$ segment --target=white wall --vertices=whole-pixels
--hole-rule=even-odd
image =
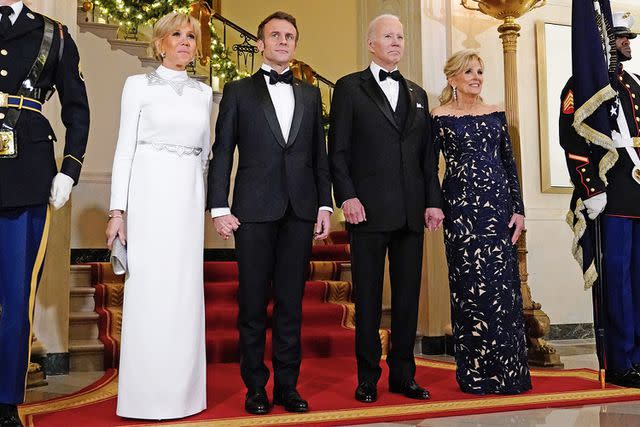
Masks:
[[[516,21],[522,26],[518,43],[518,81],[522,155],[523,191],[526,210],[529,284],[535,301],[542,303],[542,309],[549,315],[552,324],[585,323],[593,321],[590,292],[584,292],[580,269],[570,253],[572,234],[565,222],[570,196],[566,194],[548,194],[541,191],[536,42],[535,25],[538,20],[571,24],[571,0],[548,0],[546,6],[532,11]],[[480,13],[464,9],[458,0],[423,0],[423,34],[436,37],[436,42],[423,46],[423,69],[425,86],[432,98],[437,95],[445,83],[442,71],[442,56],[445,51],[447,57],[453,52],[466,48],[478,49],[485,62],[485,79],[483,95],[486,102],[504,106],[504,88],[502,42],[498,36],[497,28],[501,22]],[[640,4],[635,1],[612,1],[613,11],[631,11],[640,20]],[[640,73],[640,67],[630,62],[626,68]],[[635,41],[631,43],[640,58],[640,43]],[[452,23],[448,29],[441,27],[448,22]],[[439,76],[439,85],[433,76]],[[640,31],[638,24],[634,30]]]

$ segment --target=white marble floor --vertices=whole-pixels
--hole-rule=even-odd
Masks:
[[[409,426],[424,427],[543,427],[640,427],[640,401],[632,402],[585,406],[579,407],[539,409],[453,417],[435,418],[421,420],[357,425],[372,427],[405,427]],[[62,396],[83,388],[100,377],[102,372],[88,372],[48,378],[49,385],[27,391],[27,401],[32,402]],[[559,353],[566,369],[579,368],[597,369],[597,362],[593,340],[572,340],[570,341],[559,341],[551,343]],[[435,359],[453,361],[450,356],[440,356]]]

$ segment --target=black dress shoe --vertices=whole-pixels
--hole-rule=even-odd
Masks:
[[[261,415],[269,413],[269,401],[265,389],[258,389],[256,390],[249,390],[246,395],[245,402],[245,411],[251,414],[257,415]]]
[[[389,391],[393,393],[403,394],[407,398],[422,400],[426,400],[430,398],[430,394],[426,389],[421,387],[412,379],[412,380],[405,382],[401,384],[397,384],[390,382],[389,387]]]
[[[295,388],[283,391],[274,392],[274,405],[279,405],[284,406],[284,409],[288,412],[302,413],[308,411],[308,402],[302,398]]]
[[[374,403],[377,399],[377,389],[376,384],[367,381],[363,381],[357,386],[355,393],[355,399],[361,402],[366,403]]]
[[[640,388],[640,373],[633,368],[631,368],[624,370],[618,370],[610,369],[606,370],[605,377],[605,382],[625,387]]]
[[[20,420],[16,405],[0,404],[0,426],[5,427],[23,427],[21,420]]]

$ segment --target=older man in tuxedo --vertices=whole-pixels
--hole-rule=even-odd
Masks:
[[[225,86],[216,127],[216,134],[209,174],[208,207],[211,211],[216,231],[226,240],[234,232],[239,272],[239,310],[238,326],[240,334],[241,375],[248,390],[245,401],[245,411],[254,414],[266,414],[270,409],[265,388],[270,373],[263,362],[267,322],[267,303],[272,293],[274,301],[272,328],[274,383],[273,402],[292,412],[306,412],[309,406],[296,390],[301,358],[301,304],[313,237],[320,239],[328,237],[332,201],[324,132],[321,121],[322,106],[319,90],[314,86],[293,78],[289,65],[294,55],[298,34],[295,17],[283,12],[276,12],[264,19],[258,28],[258,46],[263,56],[262,68],[252,76]],[[239,152],[232,207],[228,207],[229,183],[235,147]]]
[[[373,62],[366,69],[343,77],[337,82],[333,97],[329,138],[329,152],[336,204],[342,207],[350,231],[352,271],[355,290],[356,320],[356,352],[359,382],[355,394],[356,400],[373,403],[377,398],[377,383],[380,377],[381,342],[379,336],[385,256],[388,250],[392,298],[391,348],[387,358],[389,369],[389,390],[416,399],[429,399],[429,392],[414,381],[415,367],[413,352],[417,323],[424,230],[425,223],[431,231],[440,226],[443,218],[441,193],[437,172],[437,156],[431,140],[427,97],[425,91],[401,75],[397,68],[404,51],[403,27],[398,17],[382,14],[371,22],[367,39]]]

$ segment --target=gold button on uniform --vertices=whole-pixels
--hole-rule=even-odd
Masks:
[[[5,69],[1,70],[0,71],[0,75],[4,77],[8,75],[8,74],[7,70],[3,70]]]
[[[6,49],[2,49],[1,51],[0,49],[0,55],[4,56],[8,55],[8,51]]]
[[[640,117],[636,117],[636,121],[639,122],[640,122]]]
[[[632,94],[632,98],[636,99],[634,98],[636,98],[636,94],[634,93]]]
[[[590,182],[590,178],[586,178],[585,180],[586,182]]]
[[[52,136],[50,135],[48,135],[48,139],[51,140],[52,140]]]
[[[593,192],[596,190],[593,188],[591,188],[590,191]]]
[[[0,120],[5,118],[5,114],[4,113],[0,113]]]
[[[585,173],[583,172],[586,172],[586,170],[587,169],[583,168],[582,167],[581,172]]]
[[[629,88],[630,88],[630,85],[629,84],[625,84],[626,87]]]
[[[634,106],[636,111],[637,110],[639,109],[639,106],[637,105]]]

